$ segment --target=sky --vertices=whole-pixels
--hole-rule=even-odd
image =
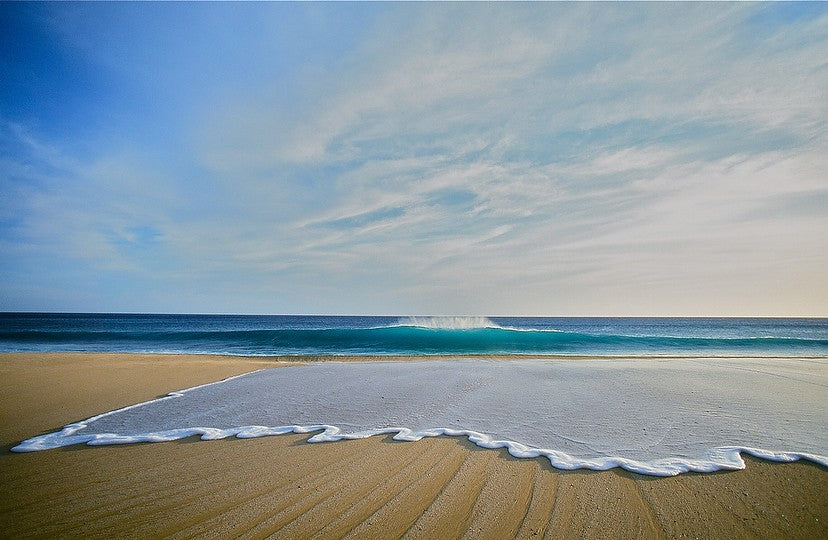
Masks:
[[[0,17],[0,310],[87,312],[617,316],[828,316],[828,3],[485,3],[2,3]]]

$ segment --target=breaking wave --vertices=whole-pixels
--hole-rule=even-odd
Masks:
[[[432,329],[447,330],[463,330],[489,328],[503,329],[503,327],[495,323],[486,317],[453,316],[433,317],[422,317],[413,316],[402,318],[390,327],[408,327]]]
[[[262,330],[99,332],[46,331],[0,332],[0,341],[13,344],[18,350],[28,350],[27,345],[55,350],[204,353],[254,355],[345,355],[530,354],[609,355],[666,355],[673,354],[757,356],[825,355],[828,350],[828,340],[786,337],[684,337],[605,335],[549,330],[532,330],[501,327],[485,318],[406,318],[387,326],[368,328],[285,328]]]

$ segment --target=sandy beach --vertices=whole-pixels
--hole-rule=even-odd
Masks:
[[[808,462],[778,464],[750,458],[744,471],[656,478],[616,470],[563,472],[552,468],[545,459],[517,460],[504,451],[482,450],[463,439],[435,438],[412,443],[396,442],[387,437],[319,444],[304,443],[309,435],[286,435],[247,440],[230,439],[206,442],[191,438],[176,442],[99,447],[76,446],[20,455],[9,451],[18,441],[105,411],[252,370],[288,364],[277,359],[127,354],[2,354],[0,364],[0,537],[221,537],[422,538],[603,537],[827,538],[828,530],[828,470]]]

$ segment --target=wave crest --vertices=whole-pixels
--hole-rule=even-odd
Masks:
[[[465,330],[470,329],[493,328],[499,329],[503,328],[486,317],[474,316],[433,316],[423,317],[411,316],[399,319],[393,326],[400,327],[416,327],[429,329],[450,330]]]

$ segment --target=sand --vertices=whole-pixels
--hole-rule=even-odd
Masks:
[[[227,537],[416,538],[599,537],[828,538],[828,470],[812,463],[777,464],[750,458],[744,471],[657,478],[620,471],[556,471],[544,460],[518,460],[501,451],[483,450],[462,439],[437,438],[411,443],[396,442],[387,437],[319,444],[304,443],[308,435],[287,435],[247,440],[202,441],[193,438],[167,443],[98,447],[77,446],[26,454],[10,453],[9,448],[24,438],[58,429],[64,424],[180,389],[249,371],[283,364],[271,359],[186,356],[90,354],[3,354],[0,363],[0,537]]]

